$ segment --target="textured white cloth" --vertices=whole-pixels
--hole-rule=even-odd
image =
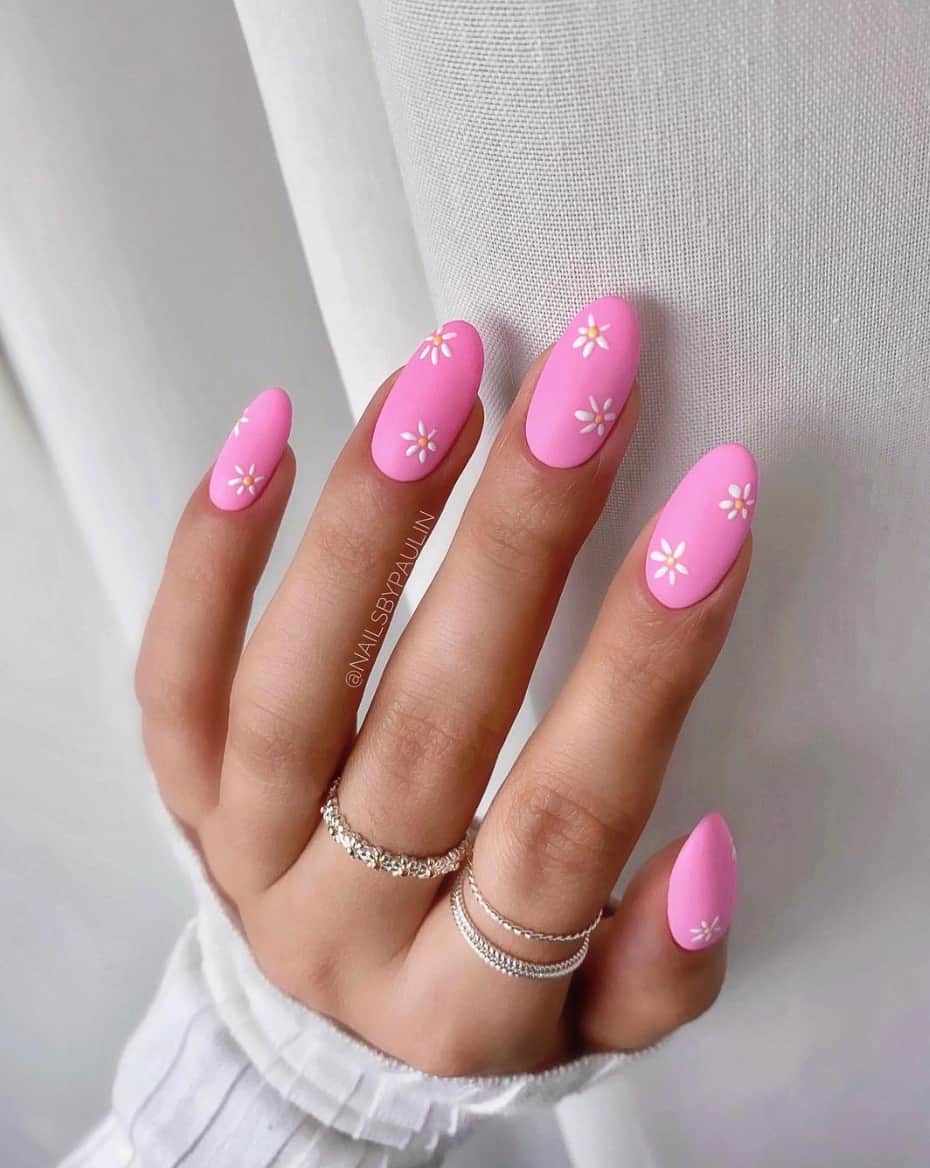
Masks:
[[[112,1115],[61,1164],[61,1168],[175,1168],[183,1162],[189,1168],[282,1168],[406,1168],[439,1162],[453,1141],[467,1135],[480,1121],[554,1103],[605,1078],[631,1060],[628,1054],[589,1055],[539,1074],[445,1079],[419,1072],[363,1043],[327,1019],[281,993],[260,971],[248,946],[191,848],[179,838],[179,852],[194,882],[200,912],[179,941],[152,1006],[124,1052],[114,1086]]]

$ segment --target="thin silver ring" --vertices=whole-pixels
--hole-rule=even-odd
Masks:
[[[450,894],[450,902],[453,918],[460,933],[471,948],[486,964],[507,976],[535,980],[558,978],[574,972],[582,963],[587,955],[591,937],[586,937],[577,951],[561,961],[549,963],[537,963],[524,960],[498,947],[482,934],[468,913],[464,898],[464,872],[460,871]]]
[[[603,919],[603,908],[599,911],[595,919],[588,926],[575,932],[558,934],[542,932],[522,926],[505,917],[489,904],[478,887],[471,863],[470,858],[465,871],[470,890],[476,902],[485,913],[499,925],[509,932],[527,939],[540,941],[557,942],[583,941],[589,938]]]
[[[471,836],[466,835],[460,843],[442,855],[432,856],[417,856],[393,852],[376,845],[351,828],[342,813],[338,801],[338,789],[341,776],[337,776],[331,785],[321,809],[321,815],[330,835],[352,858],[360,861],[370,868],[382,871],[392,876],[431,879],[448,875],[459,870],[468,853]]]

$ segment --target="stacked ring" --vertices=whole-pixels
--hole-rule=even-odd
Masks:
[[[602,914],[589,926],[575,934],[545,934],[515,925],[492,909],[480,892],[476,898],[478,904],[498,923],[519,935],[539,940],[555,941],[581,939],[581,944],[577,950],[561,961],[545,963],[527,961],[498,947],[480,931],[468,912],[465,902],[464,889],[467,875],[470,888],[478,888],[469,864],[468,868],[460,872],[452,888],[450,899],[453,918],[460,933],[472,949],[486,964],[505,975],[536,980],[557,978],[574,972],[584,961],[589,949],[591,934],[599,922]]]

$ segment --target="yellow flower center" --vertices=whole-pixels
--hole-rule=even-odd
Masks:
[[[738,500],[734,500],[733,506],[738,510],[743,510],[746,506],[745,502],[741,499],[736,499]]]
[[[594,325],[595,326],[590,326],[586,329],[586,333],[589,338],[594,339],[599,335],[599,330],[598,326]]]
[[[251,486],[254,482],[254,478],[250,475],[246,474],[242,479],[243,485],[247,487]]]
[[[676,561],[674,557],[670,556],[666,558],[666,562],[667,566],[671,567],[675,566]]]
[[[595,413],[595,423],[600,424],[604,421],[604,417],[602,413]]]
[[[433,335],[432,341],[434,345],[437,346],[441,345],[443,339],[441,334],[437,333]]]
[[[428,444],[428,438],[424,436],[418,437],[418,445],[421,447],[426,447]]]

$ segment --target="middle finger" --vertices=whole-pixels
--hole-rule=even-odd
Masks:
[[[639,398],[632,392],[639,347],[638,327],[632,306],[616,296],[597,300],[577,315],[545,360],[534,364],[501,430],[445,560],[396,648],[344,770],[340,793],[341,810],[353,828],[390,851],[427,855],[442,852],[458,843],[473,816],[507,732],[517,712],[572,561],[599,514],[635,426]],[[406,912],[407,932],[415,929],[435,894],[434,883],[405,879],[402,888],[352,862],[320,832],[307,849],[311,873],[294,870],[295,880],[320,880],[338,873],[344,889],[339,926],[353,931],[351,905],[358,903],[368,922],[388,918],[377,911],[382,900],[392,908],[386,929],[395,943]]]

